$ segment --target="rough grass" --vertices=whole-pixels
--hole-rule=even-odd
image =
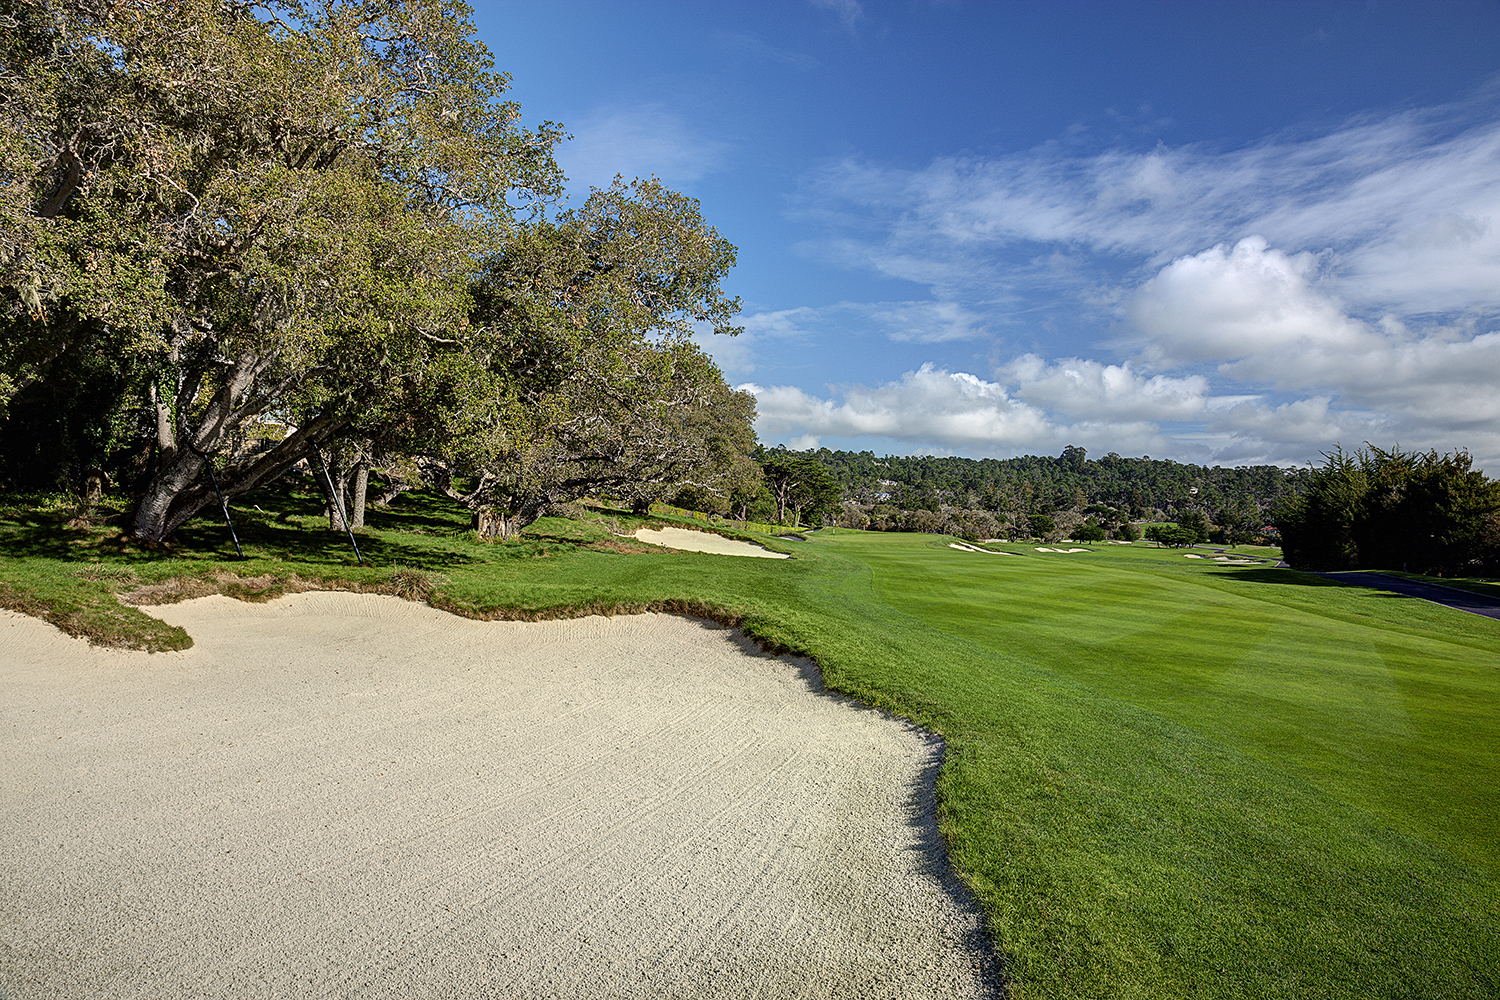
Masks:
[[[1057,556],[1010,544],[1006,558],[950,550],[946,538],[839,531],[786,547],[794,558],[778,562],[634,548],[613,534],[646,522],[615,511],[596,511],[583,521],[545,520],[512,544],[477,544],[457,513],[431,498],[404,498],[390,511],[376,511],[361,543],[371,565],[357,568],[345,540],[321,527],[312,495],[289,490],[252,499],[234,512],[250,559],[234,562],[222,524],[196,523],[169,552],[141,552],[105,527],[66,527],[66,511],[14,507],[0,516],[0,600],[94,639],[169,649],[139,609],[120,604],[115,595],[228,593],[254,600],[312,586],[397,593],[474,617],[536,619],[578,614],[670,610],[737,624],[769,647],[814,656],[830,686],[932,728],[949,741],[939,786],[941,821],[955,864],[981,900],[1018,997],[1492,997],[1500,993],[1500,855],[1492,832],[1500,825],[1500,623],[1381,593],[1260,566],[1229,567],[1142,544]]]

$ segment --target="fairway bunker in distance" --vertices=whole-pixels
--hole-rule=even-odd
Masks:
[[[728,538],[713,533],[673,527],[642,528],[630,536],[644,543],[682,550],[734,556],[779,559],[791,558],[787,554],[774,552],[746,541]]]
[[[1071,554],[1091,551],[1085,548],[1065,548],[1043,547],[1035,547],[1035,551],[1044,553],[1065,554]]]
[[[307,592],[256,605],[216,596],[151,609],[196,638],[193,649],[160,655],[93,648],[37,620],[0,612],[8,655],[0,660],[0,755],[8,764],[0,790],[0,981],[13,996],[618,997],[969,997],[989,995],[995,969],[977,912],[951,879],[936,830],[932,786],[941,747],[930,735],[822,691],[810,662],[759,654],[731,630],[665,614],[540,622],[478,622],[386,596]]]
[[[1014,553],[985,549],[964,543],[949,543],[949,547],[963,551],[980,553],[998,555],[1014,555]]]

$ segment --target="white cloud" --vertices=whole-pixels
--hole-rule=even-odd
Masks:
[[[1231,249],[1221,246],[1174,261],[1142,286],[1125,310],[1148,339],[1146,355],[1159,365],[1178,365],[1217,360],[1219,373],[1239,383],[1335,394],[1340,407],[1378,410],[1414,429],[1425,424],[1424,437],[1467,435],[1500,421],[1500,333],[1473,334],[1472,330],[1440,327],[1418,334],[1391,316],[1373,324],[1352,317],[1313,284],[1318,264],[1310,255],[1287,256],[1257,237],[1244,240]]]
[[[1160,363],[1183,363],[1286,356],[1289,351],[1351,352],[1373,346],[1367,326],[1349,318],[1334,301],[1314,291],[1307,279],[1317,271],[1317,261],[1310,253],[1290,256],[1268,247],[1265,239],[1253,235],[1230,249],[1222,245],[1172,262],[1140,288],[1125,310],[1133,322],[1149,339],[1147,354]]]
[[[860,385],[846,388],[842,404],[814,397],[795,387],[746,387],[757,396],[760,414],[757,427],[772,435],[800,431],[826,436],[853,437],[867,435],[950,445],[1006,443],[1049,438],[1049,426],[1044,412],[1009,397],[1004,387],[967,374],[942,371],[929,364],[914,372],[908,372],[898,381],[871,389]]]
[[[1077,413],[1055,415],[1021,396],[1033,391],[1044,397],[1079,364],[1065,361],[1051,367],[1034,359],[1020,359],[1013,369],[1022,376],[1019,390],[963,372],[952,372],[927,364],[895,381],[874,387],[843,386],[842,399],[817,397],[793,386],[740,386],[756,395],[759,413],[756,430],[771,440],[800,440],[803,436],[851,438],[876,436],[910,444],[925,452],[959,452],[999,455],[1039,450],[1052,451],[1070,443],[1105,451],[1163,452],[1169,441],[1147,415],[1150,396],[1190,395],[1194,387],[1176,386],[1163,394],[1164,382],[1143,380],[1123,369],[1092,371],[1095,392],[1103,398],[1103,404],[1080,406]],[[1204,407],[1187,404],[1196,413]],[[1076,394],[1087,396],[1087,387]]]
[[[1178,378],[1161,375],[1145,378],[1126,364],[1113,366],[1076,358],[1049,363],[1034,354],[1026,354],[1000,369],[1009,382],[1017,386],[1016,395],[1026,402],[1073,419],[1108,420],[1182,421],[1202,418],[1209,406],[1207,378],[1195,375]]]
[[[894,169],[850,159],[833,165],[811,180],[807,193],[834,230],[822,247],[845,261],[951,292],[960,287],[1034,280],[1051,273],[1044,254],[1030,268],[1013,259],[997,261],[996,252],[1030,244],[1063,245],[1154,264],[1257,233],[1291,253],[1334,251],[1328,283],[1357,309],[1427,312],[1500,307],[1500,124],[1485,107],[1486,120],[1473,124],[1471,107],[1431,109],[1360,121],[1316,137],[1281,135],[1251,147],[1221,152],[1200,145],[1069,158],[1053,145],[994,159],[940,158],[917,170]]]
[[[574,191],[582,195],[589,186],[606,187],[617,173],[628,179],[655,175],[673,187],[691,183],[718,169],[726,160],[729,144],[696,134],[681,115],[661,104],[647,104],[628,108],[601,108],[569,128],[574,137],[559,150],[558,157]]]

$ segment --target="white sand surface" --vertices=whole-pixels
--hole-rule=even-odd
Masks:
[[[1184,558],[1193,559],[1203,559],[1204,557],[1199,554],[1188,553],[1184,555]]]
[[[1069,554],[1089,551],[1088,549],[1075,547],[1071,548],[1035,547],[1035,551],[1048,553]]]
[[[997,982],[977,915],[949,874],[934,827],[932,787],[940,746],[911,727],[822,692],[810,663],[756,654],[736,633],[694,620],[657,615],[532,623],[476,622],[389,597],[307,592],[256,605],[215,596],[150,610],[194,635],[192,650],[157,655],[93,648],[34,619],[0,613],[0,996],[20,998],[961,997],[984,995]]]
[[[641,528],[630,536],[644,543],[691,551],[725,555],[780,559],[790,558],[788,554],[775,552],[742,540],[728,538],[712,533],[674,527],[665,527],[658,529]]]
[[[989,554],[1000,555],[1014,555],[1014,553],[985,549],[964,543],[949,543],[949,547],[963,551]]]

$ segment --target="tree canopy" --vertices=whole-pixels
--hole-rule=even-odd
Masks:
[[[1446,454],[1385,450],[1368,445],[1350,454],[1337,449],[1311,474],[1305,493],[1283,504],[1275,517],[1281,529],[1286,559],[1293,567],[1318,570],[1365,569],[1398,569],[1441,576],[1500,570],[1500,483],[1473,469],[1470,455],[1463,451]]]
[[[445,462],[447,473],[476,476],[464,495],[477,507],[503,508],[507,523],[525,523],[549,504],[599,486],[666,496],[692,483],[707,487],[753,445],[753,401],[738,397],[688,335],[701,327],[732,335],[738,303],[720,289],[736,251],[702,220],[697,204],[650,179],[597,191],[579,209],[557,210],[563,177],[553,157],[562,126],[526,128],[486,50],[474,40],[469,7],[444,0],[189,0],[185,3],[0,0],[0,103],[0,405],[21,416],[0,431],[0,460],[19,475],[38,463],[25,444],[49,420],[58,458],[82,467],[134,449],[140,497],[130,530],[141,538],[163,540],[214,496],[201,474],[211,461],[227,496],[251,491],[338,438],[358,439],[361,458],[382,450]],[[61,425],[50,414],[65,399],[81,410]]]

